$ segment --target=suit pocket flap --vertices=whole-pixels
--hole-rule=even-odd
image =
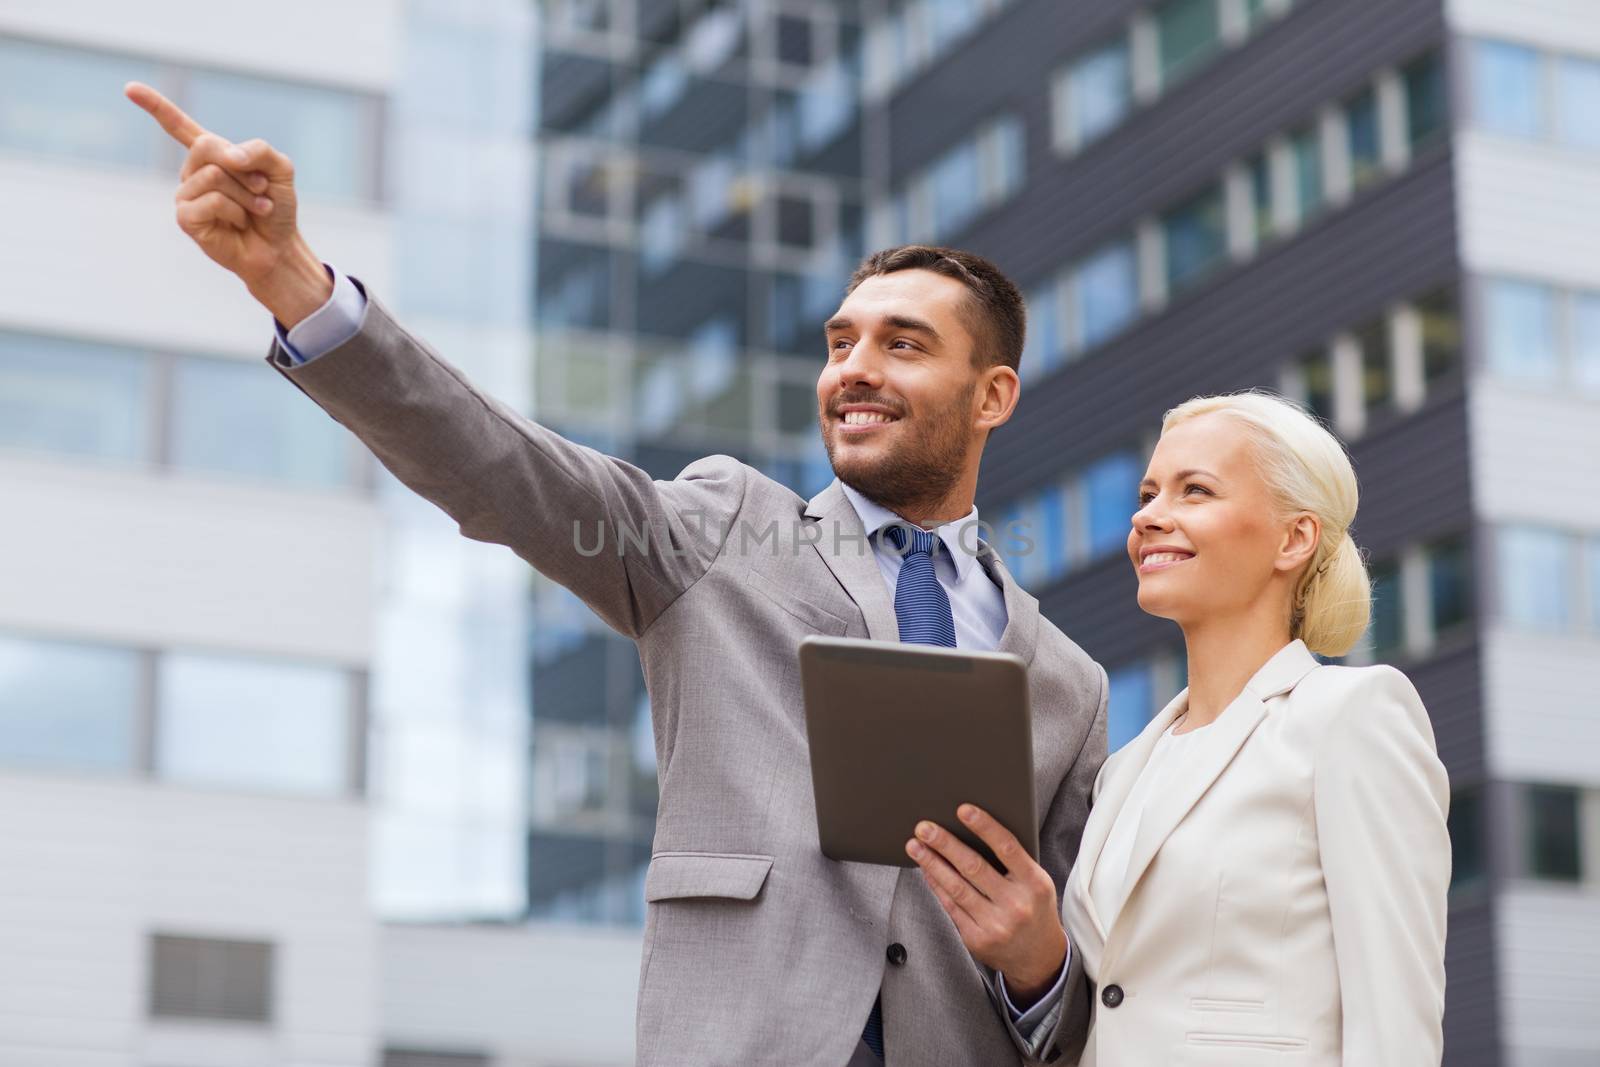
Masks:
[[[675,899],[712,898],[751,900],[756,897],[766,880],[773,862],[773,857],[757,855],[687,852],[657,853],[651,860],[646,877],[645,898],[647,902]]]

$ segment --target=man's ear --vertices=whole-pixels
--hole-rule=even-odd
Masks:
[[[986,368],[981,374],[976,392],[978,400],[977,420],[974,428],[983,431],[991,431],[1007,422],[1014,411],[1020,396],[1020,381],[1015,370],[1004,364]]]
[[[1293,572],[1305,565],[1314,556],[1321,539],[1322,525],[1320,519],[1312,513],[1302,512],[1292,517],[1284,531],[1275,566],[1280,571]]]

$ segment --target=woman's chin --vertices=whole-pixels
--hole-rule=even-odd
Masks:
[[[1182,613],[1180,607],[1170,595],[1162,595],[1149,588],[1146,583],[1141,583],[1137,598],[1138,605],[1144,612],[1155,617],[1177,621]]]

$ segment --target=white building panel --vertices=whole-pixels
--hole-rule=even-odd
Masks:
[[[33,1067],[260,1067],[313,1063],[327,1067],[367,1067],[375,1043],[376,929],[368,905],[367,814],[362,803],[201,792],[142,781],[0,773],[0,839],[7,843],[0,867],[0,1064]],[[276,946],[272,1024],[203,1024],[149,1018],[149,938],[153,933],[268,941]]]
[[[514,927],[429,926],[389,925],[382,930],[382,1043],[394,1047],[485,1052],[507,1067],[620,1067],[634,1062],[634,1015],[642,941],[640,931],[537,925]]]
[[[1594,0],[1445,0],[1446,20],[1456,32],[1467,35],[1509,40],[1561,50],[1600,54],[1600,20],[1595,19]]]
[[[365,668],[372,654],[375,593],[374,568],[382,521],[374,501],[354,494],[282,490],[68,462],[0,458],[4,521],[0,529],[0,626],[25,632],[158,647],[181,646],[295,656]],[[292,388],[263,365],[260,388]]]
[[[1496,904],[1503,1035],[1509,1067],[1587,1067],[1600,1061],[1600,1016],[1594,1009],[1600,1002],[1600,895],[1577,888],[1517,886],[1502,894]]]
[[[1595,686],[1595,665],[1600,662],[1600,639],[1574,635],[1533,634],[1490,627],[1484,633],[1485,722],[1487,755],[1492,773],[1497,778],[1528,781],[1551,781],[1600,787],[1600,693]]]
[[[1594,483],[1593,459],[1600,454],[1600,405],[1592,398],[1577,398],[1543,387],[1523,388],[1478,375],[1468,394],[1471,434],[1473,493],[1478,517],[1491,523],[1529,523],[1558,526],[1564,529],[1600,532],[1600,495],[1585,490]]]
[[[201,0],[143,0],[139,3],[108,3],[104,0],[9,0],[0,7],[0,33],[10,33],[215,68],[221,67],[282,78],[384,92],[394,80],[399,42],[400,0],[341,0],[337,4],[310,0],[282,0],[270,9],[270,16],[252,5]]]
[[[1474,274],[1507,274],[1581,287],[1600,288],[1600,258],[1593,253],[1600,244],[1600,214],[1593,209],[1600,200],[1600,169],[1592,153],[1465,129],[1457,135],[1457,190],[1461,252],[1465,269]],[[1600,28],[1600,17],[1589,20]]]

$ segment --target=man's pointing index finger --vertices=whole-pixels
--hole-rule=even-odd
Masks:
[[[139,82],[129,82],[123,89],[127,98],[155,118],[165,131],[187,149],[191,146],[196,138],[207,131],[163,95],[149,86]]]

